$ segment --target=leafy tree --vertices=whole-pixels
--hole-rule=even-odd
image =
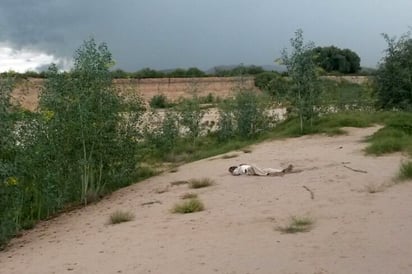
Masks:
[[[398,39],[394,38],[390,38],[387,34],[382,34],[389,47],[385,50],[386,54],[383,58],[376,73],[375,82],[375,87],[378,100],[378,107],[384,109],[398,109],[412,111],[412,41],[411,32],[407,32]]]
[[[361,70],[360,63],[360,57],[354,52],[348,49],[340,49],[334,46],[330,46],[326,47],[317,47],[313,49],[316,58],[315,59],[316,64],[322,68],[327,72],[336,71],[342,73],[356,73]]]
[[[182,100],[177,109],[180,117],[180,121],[181,125],[187,128],[187,134],[194,144],[196,140],[200,135],[202,130],[202,126],[201,121],[205,113],[205,111],[201,108],[199,100],[196,95],[192,98],[188,99],[187,98]]]
[[[124,184],[126,180],[130,180],[137,167],[137,129],[136,125],[139,121],[142,104],[138,98],[123,98],[113,89],[109,69],[113,64],[112,56],[105,43],[98,45],[91,38],[83,44],[76,52],[74,60],[74,68],[69,75],[60,73],[55,66],[51,66],[48,72],[48,79],[40,98],[40,110],[51,114],[45,125],[45,135],[39,138],[39,145],[46,145],[49,149],[44,151],[46,159],[54,159],[49,162],[45,161],[51,173],[54,173],[55,184],[65,190],[59,194],[74,200],[80,200],[87,204],[91,195],[97,195],[113,188],[117,188],[116,184]]]
[[[199,69],[195,67],[191,67],[193,68],[189,68],[186,72],[186,77],[205,77],[206,75],[206,73]]]
[[[286,65],[291,82],[291,89],[288,98],[293,107],[293,111],[298,115],[300,122],[300,126],[301,132],[303,132],[308,121],[309,121],[311,126],[313,119],[318,115],[316,106],[319,101],[320,90],[317,86],[318,80],[317,72],[313,50],[314,46],[313,42],[305,44],[303,37],[303,31],[300,29],[295,32],[295,37],[290,40],[292,48],[292,52],[289,54],[285,48],[282,52],[281,62]]]

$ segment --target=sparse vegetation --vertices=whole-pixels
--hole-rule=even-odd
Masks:
[[[204,204],[197,198],[191,198],[193,199],[186,200],[180,203],[176,204],[172,210],[173,213],[179,213],[184,214],[197,212],[205,210],[204,209]]]
[[[282,232],[283,233],[293,233],[306,232],[310,230],[313,226],[314,222],[311,218],[307,217],[292,217],[288,225],[282,227],[278,227],[277,230]]]
[[[189,180],[189,187],[194,189],[207,187],[210,186],[214,185],[214,181],[212,179],[208,178],[203,178],[201,179],[193,179]]]
[[[411,180],[412,178],[412,161],[407,161],[402,163],[399,171],[398,178],[400,181]]]
[[[112,224],[118,224],[124,222],[132,221],[135,217],[135,216],[132,212],[128,211],[121,210],[117,210],[110,215],[109,223]]]
[[[367,192],[371,194],[377,193],[379,192],[383,192],[385,188],[385,185],[378,185],[370,183],[371,184],[366,185],[365,190]]]

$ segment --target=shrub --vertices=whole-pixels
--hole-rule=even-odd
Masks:
[[[172,211],[174,213],[180,213],[184,214],[202,211],[204,210],[204,205],[200,200],[196,198],[192,198],[181,203],[175,205]]]
[[[408,180],[412,179],[412,161],[409,161],[402,163],[402,165],[401,165],[398,177],[401,180]]]
[[[227,99],[219,105],[219,117],[217,134],[219,141],[226,141],[235,136],[246,139],[251,139],[257,136],[261,132],[271,127],[274,117],[270,115],[269,110],[271,103],[270,99],[254,91],[244,90],[238,91],[233,99]]]
[[[153,108],[168,108],[170,105],[167,98],[164,94],[160,94],[158,95],[154,95],[150,100],[149,105]]]
[[[384,109],[398,109],[412,111],[412,81],[410,81],[412,74],[412,40],[411,33],[409,32],[400,37],[397,41],[396,38],[391,38],[386,34],[383,35],[388,45],[386,50],[386,54],[383,58],[376,73],[375,82],[375,88],[378,99],[378,107]]]

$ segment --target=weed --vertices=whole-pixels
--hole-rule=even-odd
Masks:
[[[109,223],[112,224],[117,224],[130,221],[134,219],[134,215],[133,213],[129,211],[117,210],[110,215],[110,218]]]
[[[189,180],[189,187],[194,189],[207,187],[213,185],[214,183],[214,181],[212,179],[208,178],[203,178],[201,179],[193,179]]]
[[[311,218],[307,217],[292,217],[288,225],[283,227],[278,227],[277,230],[282,232],[283,233],[292,233],[305,232],[309,231],[312,227],[314,222]]]
[[[242,150],[244,154],[245,153],[250,153],[253,151],[250,149],[246,149],[246,148]]]
[[[181,203],[175,205],[172,211],[174,213],[181,213],[183,214],[196,212],[205,210],[204,209],[204,205],[200,200],[196,198],[192,198]]]

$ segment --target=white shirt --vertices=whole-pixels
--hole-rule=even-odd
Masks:
[[[242,164],[244,165],[240,165],[235,169],[233,170],[232,174],[235,175],[243,175],[248,174],[248,170],[251,169],[251,166],[246,164]]]

